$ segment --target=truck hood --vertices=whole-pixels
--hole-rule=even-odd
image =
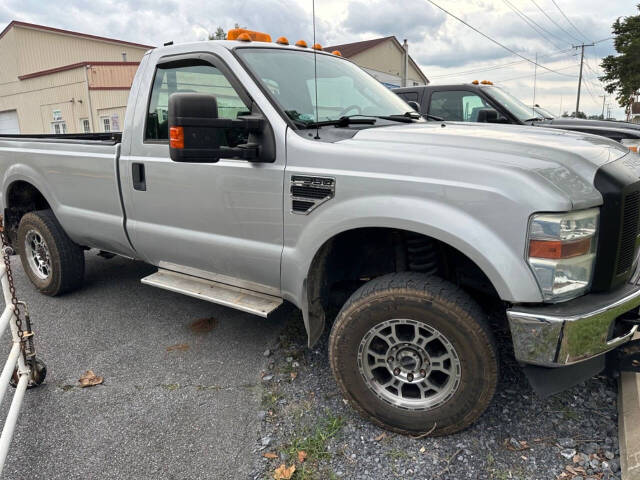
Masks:
[[[546,127],[563,128],[579,130],[583,132],[606,136],[617,139],[636,139],[640,138],[640,125],[635,124],[628,122],[567,118],[560,117],[541,121],[532,122],[532,125]]]
[[[538,129],[525,126],[451,122],[428,122],[363,129],[347,142],[357,142],[362,148],[367,142],[372,150],[388,155],[390,150],[394,157],[417,154],[426,159],[449,159],[451,166],[459,168],[479,163],[499,168],[515,169],[543,177],[569,198],[575,209],[600,203],[602,198],[592,185],[597,168],[630,153],[627,148],[616,142],[603,137],[583,133],[552,129]]]
[[[609,120],[581,119],[566,117],[556,117],[556,118],[547,120],[541,123],[549,123],[555,125],[565,125],[569,126],[584,125],[591,125],[604,128],[625,129],[633,130],[640,133],[640,124],[635,124],[630,122],[626,122]]]

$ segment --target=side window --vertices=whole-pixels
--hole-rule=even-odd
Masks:
[[[477,121],[479,110],[492,107],[483,100],[480,96],[468,91],[437,91],[432,93],[430,104],[429,113],[450,121],[458,121],[473,122]]]
[[[215,95],[218,103],[218,118],[225,118],[236,119],[240,113],[248,113],[248,108],[227,79],[219,69],[207,63],[197,61],[190,64],[183,64],[179,66],[158,66],[154,77],[148,111],[145,132],[145,140],[168,140],[168,104],[169,96],[173,93],[185,93],[189,92]],[[242,143],[243,139],[238,138],[228,143]]]
[[[398,94],[402,99],[408,102],[409,101],[413,101],[417,102],[418,100],[418,93],[416,92],[403,92]]]
[[[470,93],[462,97],[462,101],[463,113],[464,121],[471,122],[478,122],[478,115],[480,110],[489,108],[492,109],[492,107],[488,104],[478,95]]]

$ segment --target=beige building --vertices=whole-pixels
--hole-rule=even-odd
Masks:
[[[0,34],[0,134],[18,133],[27,134],[109,132],[122,130],[129,90],[138,65],[145,52],[154,47],[16,21],[12,21]]]
[[[394,35],[381,38],[327,47],[323,50],[331,52],[338,49],[342,56],[351,60],[372,75],[382,83],[391,88],[407,86],[425,85],[429,83],[428,79],[408,53],[408,47],[405,39],[405,45],[401,44]],[[404,82],[406,69],[406,84]]]

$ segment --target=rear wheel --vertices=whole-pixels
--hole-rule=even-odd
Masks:
[[[84,252],[81,247],[74,243],[64,231],[51,210],[41,210],[28,213],[23,216],[19,224],[17,245],[23,267],[30,280],[39,291],[45,295],[54,296],[77,289],[82,285],[84,276]]]
[[[367,283],[352,295],[340,312],[332,329],[329,344],[329,354],[333,373],[344,395],[358,412],[382,427],[404,434],[430,432],[434,435],[450,434],[468,427],[486,410],[495,392],[498,375],[498,362],[495,344],[481,309],[468,295],[454,285],[439,278],[415,273],[399,273],[384,276]]]

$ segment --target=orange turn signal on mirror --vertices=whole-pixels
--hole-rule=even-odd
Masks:
[[[638,147],[636,146],[630,146],[628,147],[630,151],[634,151],[632,152],[638,153]]]
[[[560,259],[565,259],[587,254],[591,249],[591,238],[581,239],[581,240],[565,242],[556,240],[530,240],[529,249],[529,256],[535,258]]]
[[[170,133],[169,131],[170,141],[170,148],[180,149],[184,149],[184,132],[183,127],[170,127]]]

